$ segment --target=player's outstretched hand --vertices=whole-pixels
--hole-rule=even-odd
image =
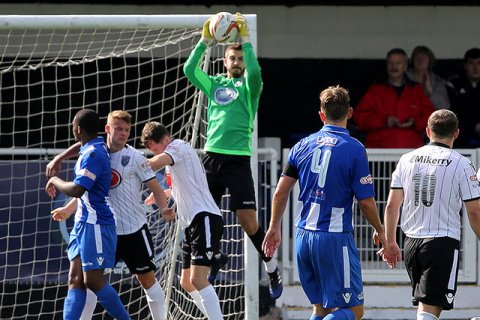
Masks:
[[[235,21],[237,25],[239,28],[239,36],[243,38],[244,37],[248,37],[249,35],[249,33],[247,21],[246,19],[241,13],[237,12],[236,15]]]
[[[64,221],[70,217],[72,213],[68,213],[66,209],[66,207],[60,207],[58,208],[57,208],[52,211],[51,210],[52,219],[56,221]]]
[[[265,238],[262,245],[262,248],[264,252],[267,257],[272,257],[275,253],[281,242],[281,232],[280,228],[274,228],[270,227],[266,233]]]
[[[61,161],[58,161],[57,158],[54,158],[47,164],[45,173],[48,178],[50,178],[54,176],[58,176],[58,175],[60,171]]]
[[[202,33],[202,37],[207,41],[213,41],[214,39],[210,32],[209,28],[211,19],[211,16],[208,20],[207,19],[203,25]]]
[[[159,209],[159,211],[161,215],[166,221],[170,221],[174,220],[175,216],[175,210],[172,208],[161,208],[163,209]]]

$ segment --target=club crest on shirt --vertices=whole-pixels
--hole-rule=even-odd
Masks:
[[[111,170],[111,174],[110,189],[115,189],[113,188],[119,187],[117,186],[121,184],[122,178],[119,172],[112,168]]]
[[[121,162],[122,166],[125,166],[123,167],[127,166],[130,160],[130,156],[122,156]]]
[[[230,103],[235,100],[238,96],[238,91],[232,88],[226,87],[217,87],[213,94],[213,98],[217,105],[226,105]]]

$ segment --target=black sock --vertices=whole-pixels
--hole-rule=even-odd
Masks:
[[[262,260],[266,262],[270,261],[273,258],[269,257],[265,256],[265,255],[262,249],[262,245],[265,238],[265,233],[262,227],[260,225],[256,233],[252,235],[248,235],[259,254]]]

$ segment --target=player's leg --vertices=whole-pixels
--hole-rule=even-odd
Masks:
[[[64,303],[64,310],[63,315],[65,320],[75,319],[79,319],[81,315],[85,303],[86,295],[86,289],[83,280],[82,265],[81,260],[78,254],[74,259],[70,261],[70,266],[69,275],[67,296]]]
[[[97,301],[97,297],[94,292],[89,289],[87,289],[86,298],[85,304],[81,315],[80,320],[91,320],[96,307]]]
[[[67,296],[64,303],[64,311],[63,313],[64,319],[78,319],[82,312],[86,297],[86,289],[84,283],[81,258],[80,257],[80,248],[77,235],[79,226],[76,222],[70,234],[69,242],[67,250],[68,259],[70,260],[70,265],[68,277],[68,287]]]
[[[422,272],[418,286],[416,288],[414,298],[419,301],[417,319],[432,319],[439,318],[442,310],[448,310],[452,309],[457,288],[457,283],[459,260],[459,241],[448,237],[442,237],[431,239],[423,239],[422,243],[419,247],[417,253],[417,261],[421,268]]]
[[[317,232],[297,229],[296,235],[297,245],[296,249],[300,280],[307,296],[314,306],[314,314],[328,320],[354,320],[363,318],[363,286],[361,276],[361,270],[358,253],[352,234],[337,234],[325,232]],[[326,315],[332,308],[339,309]]]
[[[95,293],[100,303],[112,317],[122,320],[130,318],[117,293],[113,287],[105,281],[103,274],[104,268],[113,268],[115,260],[115,253],[117,238],[115,225],[95,225],[86,223],[82,223],[77,233],[79,241],[80,253],[83,264],[82,268],[85,286]]]
[[[120,260],[124,261],[131,273],[135,274],[145,292],[151,315],[154,320],[163,319],[164,307],[164,293],[154,273],[157,268],[154,262],[154,254],[153,241],[147,225],[145,225],[137,231],[131,234],[118,236],[118,241],[116,253],[116,261]]]
[[[203,305],[207,314],[208,318],[214,320],[223,318],[218,297],[213,287],[208,280],[208,275],[210,268],[216,261],[216,256],[220,256],[220,243],[223,232],[223,220],[221,216],[204,212],[196,215],[188,229],[191,249],[191,268],[190,281],[199,293]]]
[[[230,191],[230,202],[231,210],[236,212],[236,215],[240,224],[252,242],[264,263],[265,268],[270,278],[270,293],[273,299],[279,298],[283,290],[283,286],[280,272],[275,262],[271,257],[267,257],[263,251],[262,246],[265,236],[265,231],[259,224],[257,219],[254,182],[250,165],[250,157],[242,156],[229,156],[226,160],[221,168],[221,175],[224,183]]]
[[[207,315],[206,311],[202,303],[200,294],[196,289],[191,282],[190,278],[191,258],[190,233],[188,226],[184,231],[185,238],[182,242],[182,268],[180,282],[181,286],[192,298],[196,306],[197,306],[204,316],[208,316]]]

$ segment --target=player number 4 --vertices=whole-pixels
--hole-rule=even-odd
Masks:
[[[325,185],[326,177],[329,164],[331,156],[331,150],[327,149],[324,153],[323,158],[321,158],[322,150],[323,149],[317,148],[313,149],[313,154],[311,166],[311,171],[318,174],[318,179],[317,181],[318,187],[323,188]]]

